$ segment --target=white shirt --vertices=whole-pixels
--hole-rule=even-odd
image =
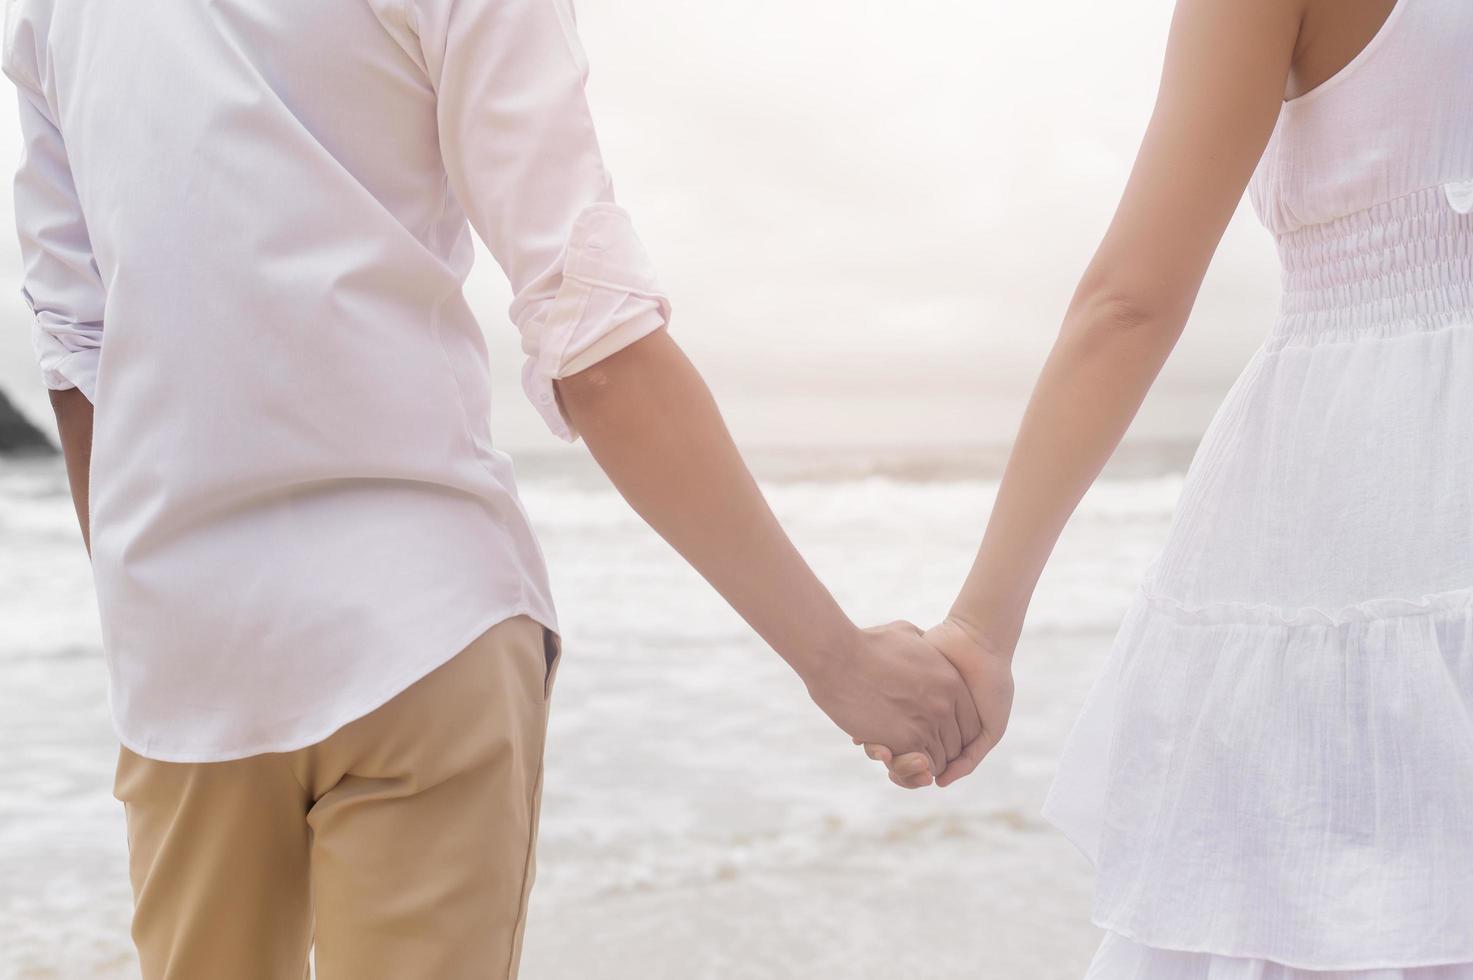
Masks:
[[[472,226],[495,256],[516,291],[510,314],[523,336],[525,389],[556,434],[575,438],[557,405],[552,383],[666,324],[670,310],[627,214],[615,204],[583,93],[586,65],[566,0],[231,0],[227,3],[125,4],[107,0],[10,0],[2,68],[17,85],[25,149],[15,184],[17,219],[40,371],[50,388],[79,387],[96,406],[90,481],[92,557],[116,733],[132,751],[166,761],[214,761],[310,745],[389,699],[499,621],[523,612],[556,629],[543,559],[517,496],[509,457],[492,447],[486,345],[461,289],[472,262]]]

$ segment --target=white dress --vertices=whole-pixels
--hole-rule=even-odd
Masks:
[[[1192,464],[1167,543],[1147,574],[1101,675],[1069,739],[1044,812],[1088,855],[1099,874],[1092,919],[1108,933],[1087,978],[1098,980],[1473,980],[1473,213],[1473,1],[1401,0],[1375,39],[1347,68],[1307,96],[1288,102],[1250,188],[1254,206],[1279,243],[1285,292],[1278,321],[1221,406]]]

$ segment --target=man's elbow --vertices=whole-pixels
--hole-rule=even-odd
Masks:
[[[599,362],[583,370],[565,377],[555,379],[553,383],[558,396],[565,404],[571,402],[582,403],[596,401],[607,394],[613,383],[606,362]]]
[[[571,411],[596,411],[624,392],[642,390],[653,386],[660,378],[668,376],[680,359],[677,348],[663,329],[635,341],[581,370],[554,380],[554,387],[565,408]]]

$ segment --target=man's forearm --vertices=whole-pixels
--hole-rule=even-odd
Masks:
[[[776,520],[736,448],[702,377],[663,329],[558,384],[562,405],[601,466],[630,505],[670,543],[805,680],[826,667],[826,659],[850,647],[856,629],[800,556]]]
[[[56,420],[71,491],[85,546],[90,554],[89,519],[89,487],[88,483],[93,425],[93,405],[79,389],[50,390],[50,398]]]

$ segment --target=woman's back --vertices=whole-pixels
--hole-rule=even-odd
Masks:
[[[1250,187],[1253,205],[1268,228],[1278,234],[1329,221],[1433,187],[1459,186],[1473,178],[1473,5],[1462,0],[1398,0],[1378,32],[1343,69],[1299,97],[1287,101]]]

